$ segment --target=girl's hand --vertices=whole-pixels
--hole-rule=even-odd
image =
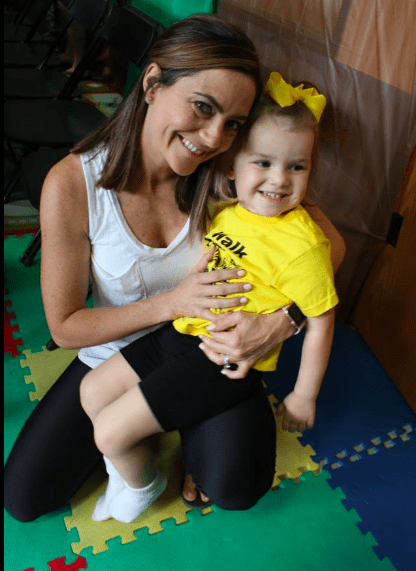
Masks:
[[[206,327],[213,337],[199,336],[202,342],[200,347],[209,359],[219,365],[224,365],[224,356],[229,355],[230,363],[238,365],[238,369],[234,371],[229,369],[222,370],[228,378],[235,379],[244,378],[252,366],[271,349],[293,335],[294,329],[283,312],[280,310],[271,314],[261,315],[239,311],[216,315],[211,315],[212,326]]]
[[[316,410],[316,403],[315,399],[303,396],[293,391],[287,396],[277,409],[277,414],[283,417],[282,428],[286,431],[293,432],[298,431],[303,433],[305,429],[309,429],[314,426]]]
[[[223,296],[235,293],[243,293],[252,289],[251,285],[243,282],[233,283],[222,283],[226,280],[240,278],[246,274],[244,270],[233,269],[215,270],[211,272],[206,272],[207,265],[214,255],[215,246],[202,256],[189,275],[173,290],[169,294],[172,304],[172,320],[178,317],[199,317],[212,322],[214,315],[209,308],[221,309],[239,306],[248,302],[244,296],[238,296],[231,298],[223,298],[215,296]]]

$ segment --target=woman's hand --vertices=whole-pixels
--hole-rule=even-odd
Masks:
[[[207,265],[212,258],[216,247],[214,246],[202,256],[189,275],[173,290],[169,294],[172,301],[172,319],[179,317],[200,317],[211,322],[215,316],[209,308],[221,309],[239,306],[248,302],[244,296],[238,296],[230,298],[223,298],[215,296],[224,296],[235,293],[243,293],[252,289],[251,285],[243,282],[233,283],[223,283],[228,280],[240,278],[246,274],[244,270],[233,269],[215,270],[211,272],[206,272]]]
[[[293,391],[287,396],[277,409],[277,413],[279,416],[283,416],[282,426],[283,430],[291,432],[297,431],[302,432],[306,429],[310,429],[314,426],[316,410],[316,402],[314,398],[307,397],[300,395]]]
[[[283,312],[280,310],[271,314],[261,315],[240,311],[211,316],[214,325],[207,327],[213,337],[199,336],[202,342],[200,347],[209,359],[219,365],[224,365],[224,355],[229,355],[230,363],[238,366],[237,370],[224,369],[223,373],[230,379],[244,378],[252,366],[271,349],[294,334],[294,329]]]

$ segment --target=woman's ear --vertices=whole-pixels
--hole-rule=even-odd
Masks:
[[[144,74],[142,82],[144,94],[148,92],[157,84],[157,80],[161,75],[161,70],[160,66],[156,63],[152,61],[147,68]]]
[[[229,180],[235,180],[235,174],[233,169],[229,169],[227,173],[227,175],[226,175]]]

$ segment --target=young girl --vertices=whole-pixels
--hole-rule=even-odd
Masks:
[[[218,174],[218,195],[229,200],[218,205],[205,241],[213,256],[207,270],[241,268],[243,278],[253,285],[243,308],[231,309],[266,314],[295,302],[307,317],[300,369],[294,389],[280,405],[279,414],[283,415],[283,428],[291,431],[312,428],[315,418],[315,404],[329,358],[333,332],[334,308],[338,300],[334,286],[328,241],[301,205],[306,195],[317,139],[317,126],[326,101],[314,88],[294,87],[286,83],[278,73],[272,73],[266,85],[265,92],[238,148],[234,150],[232,168],[224,175]],[[134,342],[86,375],[81,386],[81,404],[93,422],[96,445],[103,454],[109,477],[106,493],[98,501],[93,516],[95,522],[113,518],[126,523],[135,520],[166,488],[166,477],[156,470],[147,450],[140,442],[155,433],[183,428],[222,412],[262,390],[261,371],[275,370],[281,346],[277,346],[258,362],[243,379],[237,362],[231,365],[226,355],[224,366],[219,366],[209,360],[199,348],[200,338],[208,334],[209,322],[195,316],[181,316],[172,323]],[[96,403],[104,386],[103,380],[120,386],[120,396],[110,404],[97,412]]]

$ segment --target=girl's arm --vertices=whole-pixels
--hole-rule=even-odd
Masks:
[[[212,316],[211,320],[215,324],[215,329],[211,330],[212,338],[204,337],[200,346],[208,358],[219,365],[224,364],[224,354],[230,355],[230,362],[239,364],[238,371],[227,371],[226,375],[230,378],[243,378],[258,359],[262,357],[277,344],[282,342],[293,335],[294,329],[285,315],[281,310],[268,315],[255,315],[244,312],[230,312],[219,315]],[[310,205],[305,207],[309,214],[321,228],[331,244],[331,259],[334,271],[336,273],[344,258],[346,249],[344,240],[335,227],[317,205]]]
[[[297,379],[294,389],[284,400],[278,408],[278,414],[283,415],[283,429],[291,432],[298,431],[302,432],[306,429],[313,427],[315,421],[316,401],[328,363],[332,344],[334,324],[334,308],[319,316],[307,319],[306,332],[303,344],[301,362]]]
[[[209,318],[212,314],[208,309],[213,306],[228,307],[239,304],[239,298],[220,299],[211,297],[244,291],[244,284],[224,284],[216,286],[211,283],[237,277],[237,270],[224,270],[208,273],[204,271],[209,259],[209,254],[205,254],[189,276],[175,289],[150,298],[120,307],[89,308],[85,306],[89,279],[91,250],[89,238],[88,207],[84,176],[79,156],[70,154],[52,168],[45,181],[41,195],[40,216],[42,233],[41,286],[45,314],[51,334],[58,346],[69,349],[98,345],[123,338],[141,329],[173,319],[179,315],[201,315]]]

